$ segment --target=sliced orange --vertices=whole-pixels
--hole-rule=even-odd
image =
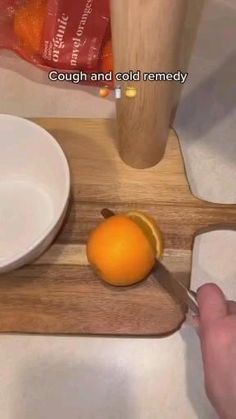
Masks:
[[[146,235],[151,244],[156,255],[157,260],[158,259],[162,257],[164,249],[164,243],[163,236],[159,227],[154,219],[145,213],[140,211],[129,211],[126,215],[138,224],[143,231]]]
[[[163,243],[161,233],[154,220],[141,212],[132,211],[126,214],[115,215],[103,221],[90,235],[87,245],[87,254],[88,260],[97,273],[102,279],[110,284],[118,286],[125,286],[134,284],[142,280],[148,276],[154,266],[157,256],[160,257],[163,250]]]

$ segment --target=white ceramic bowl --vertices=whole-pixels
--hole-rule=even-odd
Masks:
[[[32,261],[45,251],[55,237],[61,226],[65,216],[68,205],[70,190],[70,176],[68,164],[62,149],[53,137],[46,131],[37,125],[27,120],[18,117],[7,115],[0,115],[0,272],[5,272],[22,266]]]

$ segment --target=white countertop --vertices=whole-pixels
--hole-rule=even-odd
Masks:
[[[0,336],[0,410],[2,419],[101,419],[173,419],[214,419],[216,415],[206,399],[203,386],[201,357],[198,338],[190,326],[185,325],[180,332],[164,339],[92,338],[71,337],[17,336],[12,335]],[[227,30],[236,17],[234,0],[208,0],[191,63],[191,84],[185,86],[183,98],[177,116],[176,126],[180,135],[188,173],[193,192],[205,199],[236,203],[235,187],[236,181],[236,151],[233,130],[235,107],[231,98],[219,106],[210,105],[221,102],[207,101],[212,91],[220,94],[224,89],[225,78],[215,70],[224,63],[225,75],[230,73],[227,66],[235,48],[233,23],[230,27],[231,39]],[[113,100],[99,99],[97,91],[85,88],[44,85],[45,75],[38,71],[32,71],[29,64],[18,62],[19,73],[10,70],[15,59],[14,55],[3,52],[0,56],[0,89],[1,93],[0,112],[11,113],[27,117],[40,116],[89,117],[115,117],[115,108]],[[234,256],[236,252],[236,232],[215,232],[198,238],[195,244],[192,280],[192,288],[195,289],[204,282],[211,281],[219,283],[230,298],[236,298],[234,282],[236,275]],[[197,87],[207,81],[204,97]],[[227,49],[223,43],[221,27],[227,39]],[[208,78],[214,73],[214,83]],[[216,36],[220,36],[221,42],[216,42]]]
[[[0,336],[0,360],[1,364],[0,387],[0,400],[1,416],[5,419],[65,419],[124,419],[174,419],[213,419],[217,418],[204,393],[201,356],[198,336],[190,326],[184,325],[181,331],[167,338],[155,339],[57,337],[37,336]],[[219,283],[229,298],[236,298],[235,280],[236,274],[234,259],[236,248],[236,231],[209,233],[198,238],[195,244],[192,286],[194,290],[206,280]],[[226,248],[230,248],[230,252],[221,252]],[[213,242],[219,245],[212,246]]]

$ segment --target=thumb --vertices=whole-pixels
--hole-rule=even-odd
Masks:
[[[199,306],[200,316],[200,324],[203,326],[209,325],[214,321],[227,316],[228,312],[227,303],[224,295],[221,289],[217,285],[213,284],[207,284],[198,289],[197,298]]]

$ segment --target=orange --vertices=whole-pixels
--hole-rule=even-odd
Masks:
[[[152,217],[140,211],[128,211],[127,216],[136,222],[145,233],[149,240],[151,244],[156,255],[157,259],[161,258],[163,254],[164,244],[163,237],[161,231],[156,222]]]
[[[151,218],[140,212],[131,212],[127,214],[115,215],[103,221],[90,235],[87,245],[87,254],[88,260],[99,276],[105,281],[110,284],[118,286],[125,286],[134,284],[144,279],[150,272],[154,266],[157,257],[162,257],[163,246],[161,233],[156,224]]]
[[[113,60],[112,41],[110,40],[108,41],[107,41],[103,49],[102,55],[101,72],[106,73],[110,72],[108,71],[113,71],[114,65]]]
[[[110,92],[110,89],[108,87],[104,86],[105,87],[101,87],[99,91],[99,93],[100,97],[104,98],[108,96],[109,96]]]
[[[14,30],[16,35],[22,46],[27,52],[35,55],[41,53],[44,24],[47,12],[47,0],[26,0],[16,11],[14,22]]]

